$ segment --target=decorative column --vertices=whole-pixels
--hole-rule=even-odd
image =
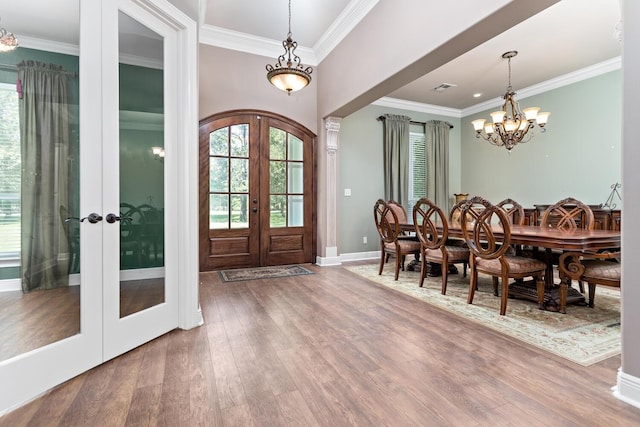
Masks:
[[[337,228],[338,208],[337,203],[338,187],[338,176],[337,154],[339,138],[339,133],[341,118],[329,117],[325,120],[323,132],[324,150],[320,150],[318,166],[319,172],[318,180],[321,187],[318,196],[318,237],[319,249],[316,263],[321,266],[341,264],[337,247]]]

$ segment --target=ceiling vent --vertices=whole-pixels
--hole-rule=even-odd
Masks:
[[[437,92],[442,92],[452,87],[456,87],[456,85],[455,84],[443,83],[438,86],[432,89]]]

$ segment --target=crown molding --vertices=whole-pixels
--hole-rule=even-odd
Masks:
[[[616,57],[609,60],[601,62],[574,72],[568,73],[546,81],[517,91],[517,96],[519,100],[578,82],[604,74],[613,71],[621,69],[621,57]],[[462,117],[481,112],[493,108],[502,104],[502,96],[467,108],[462,110]]]
[[[380,0],[352,0],[320,38],[312,48],[298,46],[296,52],[303,58],[306,65],[317,66],[348,34],[373,8]],[[201,25],[200,30],[200,42],[209,45],[269,57],[277,57],[283,53],[282,41],[274,40],[210,25]]]
[[[314,45],[312,49],[319,64],[360,22],[377,4],[380,0],[353,0],[348,5]]]
[[[283,54],[284,50],[282,43],[284,42],[226,29],[210,25],[203,25],[200,29],[200,43],[267,57],[277,57]],[[295,51],[300,57],[304,58],[304,65],[317,66],[318,62],[312,49],[300,46]]]
[[[79,56],[79,46],[65,43],[25,36],[17,36],[19,41],[19,48],[21,47],[52,52],[76,56]]]
[[[417,112],[439,115],[448,117],[461,118],[462,116],[462,110],[458,109],[434,105],[410,101],[387,97],[384,97],[377,100],[372,103],[374,105]]]

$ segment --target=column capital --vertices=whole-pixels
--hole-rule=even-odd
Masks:
[[[327,138],[326,137],[327,147],[327,151],[329,155],[333,155],[337,152],[338,146],[338,136],[341,122],[343,118],[335,117],[327,117],[325,120],[325,126]]]

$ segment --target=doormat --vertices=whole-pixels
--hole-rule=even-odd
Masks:
[[[273,266],[253,268],[248,268],[225,270],[218,271],[223,282],[231,282],[284,277],[314,274],[313,272],[299,265],[285,265],[283,266]]]

